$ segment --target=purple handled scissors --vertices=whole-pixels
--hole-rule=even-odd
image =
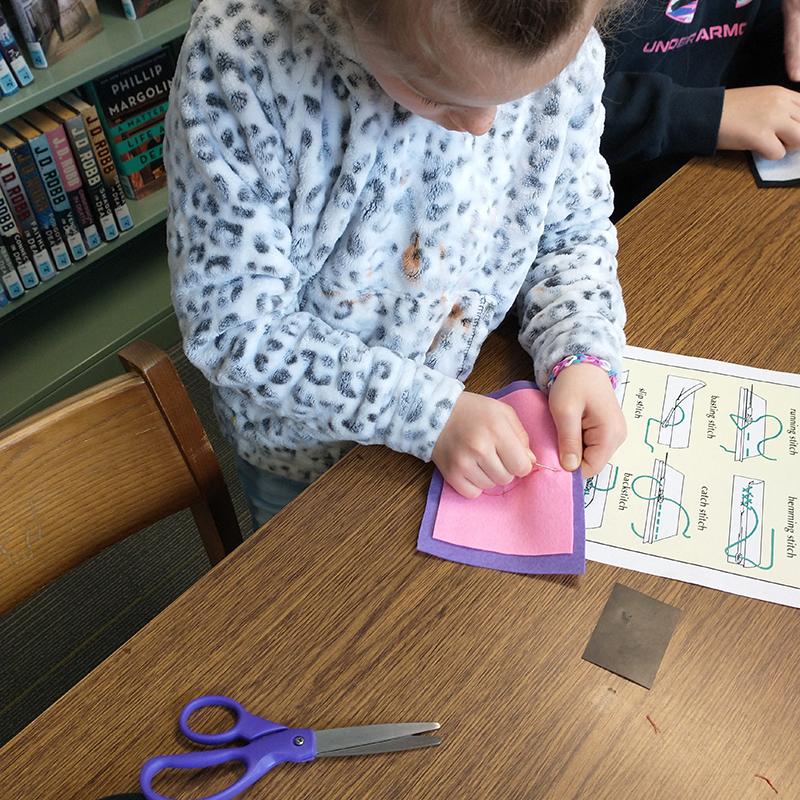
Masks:
[[[141,787],[146,800],[170,800],[152,789],[153,778],[163,769],[197,769],[215,766],[228,762],[239,762],[245,765],[245,773],[231,786],[202,800],[231,800],[251,786],[275,766],[288,762],[308,762],[318,757],[355,756],[415,749],[440,745],[441,737],[417,735],[439,729],[439,724],[434,722],[369,725],[315,731],[309,728],[291,728],[251,714],[238,702],[226,696],[199,696],[183,707],[179,720],[180,729],[186,737],[196,743],[209,745],[229,743],[239,739],[247,742],[241,746],[153,757],[145,763],[140,774]],[[231,727],[221,733],[207,734],[196,731],[189,723],[190,716],[200,708],[220,706],[234,713],[235,721]]]

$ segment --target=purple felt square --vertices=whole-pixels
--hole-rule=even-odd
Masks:
[[[417,544],[417,550],[445,559],[476,566],[511,572],[530,574],[584,574],[585,568],[584,487],[580,469],[573,473],[572,489],[573,521],[573,549],[571,553],[533,556],[510,555],[456,545],[432,537],[444,482],[441,473],[435,469],[431,482]],[[490,396],[499,398],[511,392],[526,388],[536,388],[534,383],[524,381],[517,381]]]

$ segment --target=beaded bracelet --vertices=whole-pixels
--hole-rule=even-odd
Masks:
[[[567,356],[553,366],[549,376],[547,385],[549,389],[561,371],[574,364],[581,363],[591,364],[601,368],[608,373],[609,378],[613,388],[617,389],[618,377],[617,372],[612,368],[609,362],[589,354],[585,354],[581,353]]]

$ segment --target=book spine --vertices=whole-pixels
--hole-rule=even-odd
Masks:
[[[111,199],[115,214],[120,230],[125,231],[133,227],[133,220],[127,205],[124,192],[119,180],[113,157],[100,120],[95,109],[91,108],[83,113],[85,125],[90,137],[104,183]]]
[[[82,179],[63,126],[47,132],[47,137],[51,152],[55,159],[60,178],[78,225],[89,249],[93,249],[101,244],[102,239],[93,218],[89,201],[84,190]]]
[[[0,13],[0,48],[4,57],[10,66],[20,86],[25,86],[29,84],[33,81],[33,75],[5,18],[1,10]]]
[[[125,17],[130,20],[137,20],[137,15],[136,10],[132,0],[121,0],[124,14]]]
[[[46,134],[41,134],[29,140],[29,144],[58,226],[64,240],[67,244],[73,261],[79,260],[85,257],[87,252],[77,221],[61,179],[55,157],[52,152]]]
[[[24,289],[32,288],[40,282],[35,268],[26,249],[25,241],[17,226],[13,213],[4,194],[0,190],[0,236],[10,259],[21,279]]]
[[[65,123],[77,160],[95,215],[106,241],[110,241],[116,238],[119,234],[110,197],[106,189],[83,118],[80,114],[76,114]]]
[[[10,0],[16,18],[23,38],[28,48],[33,66],[37,68],[46,68],[48,64],[44,50],[27,16],[24,2],[21,0]]]
[[[15,164],[10,152],[1,152],[0,157],[0,182],[4,194],[12,211],[27,245],[27,249],[31,254],[37,272],[41,280],[47,280],[55,275],[56,270],[44,236],[39,226],[26,194]]]
[[[0,243],[0,275],[4,289],[10,299],[15,299],[23,294],[25,290],[18,274],[7,252],[4,244]]]
[[[0,91],[4,97],[15,94],[19,89],[18,83],[14,77],[6,60],[1,54],[0,57]]]
[[[59,270],[69,267],[71,262],[67,248],[63,242],[53,210],[50,206],[46,190],[42,182],[35,160],[27,143],[22,143],[11,150],[15,165],[29,202],[56,265]]]

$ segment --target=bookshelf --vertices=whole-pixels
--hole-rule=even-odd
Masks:
[[[165,43],[180,36],[187,30],[190,17],[189,0],[174,0],[136,21],[128,20],[123,16],[119,0],[108,0],[99,6],[104,27],[102,32],[52,66],[45,69],[32,69],[35,81],[12,96],[3,98],[0,104],[0,122],[4,122],[44,103],[73,88],[135,59]]]
[[[171,305],[165,241],[166,189],[137,201],[128,201],[135,223],[134,228],[91,252],[87,257],[0,310],[0,428],[121,371],[115,353],[128,342],[142,336],[165,348],[180,340]],[[103,32],[47,70],[34,70],[35,82],[0,102],[0,124],[184,34],[190,18],[189,0],[175,0],[137,21],[126,20],[114,0],[100,6],[104,27]]]
[[[87,254],[85,258],[58,273],[52,278],[29,290],[23,295],[0,310],[0,319],[16,314],[29,303],[45,296],[61,283],[69,280],[95,263],[165,219],[166,215],[166,189],[162,189],[138,201],[128,199],[127,203],[136,224],[130,231],[124,232],[111,242],[105,242]]]

